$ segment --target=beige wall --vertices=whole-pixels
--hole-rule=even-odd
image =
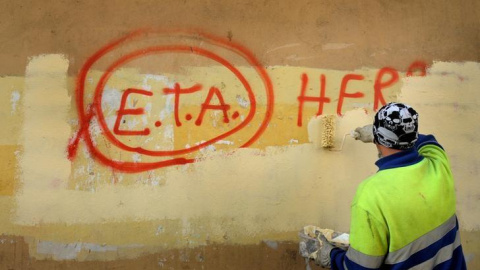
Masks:
[[[349,230],[349,205],[358,183],[375,172],[376,151],[373,146],[357,142],[345,135],[358,126],[370,123],[376,107],[384,101],[402,101],[413,105],[421,115],[421,133],[434,133],[450,155],[456,181],[458,212],[465,253],[471,269],[479,268],[480,218],[478,168],[479,129],[475,121],[480,101],[477,94],[480,84],[479,26],[478,3],[474,1],[374,1],[281,1],[222,2],[204,1],[106,1],[66,2],[45,5],[37,1],[3,2],[0,74],[0,111],[3,127],[0,131],[0,203],[2,207],[0,250],[5,256],[0,265],[17,269],[135,267],[175,269],[188,267],[192,269],[259,268],[303,269],[305,264],[296,251],[297,231],[308,224],[344,231]],[[320,148],[322,128],[315,115],[321,111],[322,115],[336,115],[335,151]],[[325,103],[299,101],[299,96],[320,97],[323,77]],[[193,93],[171,94],[176,85]]]

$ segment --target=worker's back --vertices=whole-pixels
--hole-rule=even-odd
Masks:
[[[380,169],[376,174],[363,182],[359,187],[352,205],[351,246],[346,255],[345,264],[349,269],[379,268],[384,269],[466,269],[465,263],[461,247],[457,221],[455,213],[455,197],[453,180],[448,159],[443,149],[438,145],[433,136],[420,136],[414,149],[405,151],[380,159],[377,163]]]

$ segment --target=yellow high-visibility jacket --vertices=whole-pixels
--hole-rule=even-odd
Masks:
[[[351,206],[350,246],[347,252],[337,249],[331,251],[332,269],[467,269],[461,245],[457,219],[455,214],[456,204],[454,184],[449,161],[444,150],[432,135],[420,135],[414,149],[404,151],[379,159],[375,164],[380,168],[377,173],[364,181],[359,186]]]

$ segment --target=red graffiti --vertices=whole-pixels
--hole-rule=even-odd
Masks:
[[[297,99],[299,103],[297,121],[297,126],[301,127],[303,124],[303,112],[305,102],[309,102],[318,103],[317,116],[323,114],[324,104],[330,102],[330,98],[325,95],[326,78],[324,74],[321,75],[320,82],[320,96],[306,96],[307,88],[309,79],[306,74],[302,74],[301,81],[300,94]],[[398,82],[399,78],[399,74],[397,70],[389,67],[384,67],[379,70],[376,75],[373,87],[374,92],[373,109],[376,110],[387,103],[383,95],[383,91]],[[364,92],[359,91],[351,93],[347,91],[347,86],[350,81],[355,80],[359,81],[364,80],[364,76],[359,74],[347,74],[342,78],[336,111],[337,115],[342,115],[342,109],[345,98],[350,98],[357,99],[365,96]],[[409,67],[406,76],[426,76],[427,64],[421,61],[414,61]]]
[[[415,76],[422,76],[422,77],[426,76],[427,72],[427,67],[428,67],[426,63],[422,61],[414,61],[409,67],[406,74],[407,77],[413,76],[416,74],[413,74],[417,72],[420,73]]]
[[[229,120],[227,112],[230,108],[229,104],[225,104],[224,100],[220,91],[215,87],[211,87],[207,97],[205,101],[202,105],[201,111],[195,123],[197,126],[201,125],[204,116],[206,111],[209,110],[221,110],[223,113],[223,118],[225,123],[229,123]],[[220,103],[220,105],[212,105],[211,102],[214,94],[218,99]]]
[[[395,69],[387,67],[383,67],[385,68],[380,69],[376,77],[374,87],[374,111],[376,111],[379,107],[379,103],[383,104],[382,105],[382,106],[386,104],[386,102],[381,91],[385,88],[389,87],[398,81],[399,77],[398,73]],[[389,80],[384,81],[382,80],[385,74],[389,74],[390,76]]]
[[[125,130],[120,130],[120,124],[123,116],[128,115],[140,115],[144,114],[144,109],[142,108],[129,109],[125,109],[127,99],[129,95],[134,93],[148,96],[152,96],[154,94],[151,92],[140,89],[128,89],[123,93],[119,110],[117,112],[117,116],[114,128],[114,133],[120,135],[146,135],[150,134],[150,130],[147,128],[141,131]]]
[[[307,102],[318,102],[318,105],[317,116],[322,114],[323,112],[324,103],[329,103],[331,98],[325,97],[326,78],[324,74],[321,74],[320,79],[321,83],[320,90],[320,96],[318,97],[306,96],[305,95],[307,88],[308,82],[308,78],[307,74],[303,73],[301,78],[302,80],[301,92],[299,98],[298,96],[299,106],[297,122],[297,125],[300,126],[302,125],[302,120],[304,103]]]
[[[344,99],[345,97],[352,98],[360,98],[364,96],[365,95],[361,92],[349,93],[346,92],[347,85],[350,80],[363,80],[364,76],[363,75],[355,74],[348,74],[343,77],[340,90],[339,99],[337,105],[337,115],[341,115],[342,108]]]
[[[163,91],[166,94],[173,94],[175,95],[174,106],[174,114],[177,127],[182,125],[179,118],[179,110],[180,98],[180,94],[189,94],[194,93],[201,90],[202,86],[198,84],[195,85],[189,88],[184,89],[180,88],[180,87],[179,83],[175,83],[175,85],[173,89],[169,88],[164,88]]]
[[[254,143],[265,130],[272,116],[274,101],[273,88],[269,77],[266,71],[249,51],[244,47],[224,39],[207,34],[200,31],[137,31],[107,45],[88,59],[80,71],[77,82],[76,91],[76,101],[79,118],[79,129],[75,135],[70,141],[68,148],[68,156],[71,160],[75,157],[80,139],[84,141],[92,157],[107,166],[119,171],[134,173],[174,165],[193,163],[194,159],[182,156],[199,150],[239,132],[255,118],[259,124],[256,131],[248,137],[240,147],[247,147]],[[240,83],[246,92],[249,106],[248,113],[242,115],[242,120],[225,132],[189,148],[168,150],[158,150],[148,149],[142,146],[130,146],[116,136],[147,136],[152,132],[149,128],[126,130],[121,128],[121,123],[126,116],[140,116],[145,115],[145,108],[132,108],[127,105],[129,97],[154,97],[155,90],[140,89],[133,87],[126,89],[122,94],[114,125],[111,131],[107,124],[102,106],[102,98],[108,82],[113,73],[120,68],[151,56],[158,55],[172,53],[200,56],[215,62],[230,71]],[[179,37],[178,40],[184,40],[188,37],[195,41],[201,40],[212,47],[221,49],[235,56],[235,59],[241,58],[254,69],[264,88],[253,89],[246,76],[224,57],[208,49],[191,45],[173,44],[150,45],[127,53],[120,53],[122,57],[110,64],[96,84],[92,102],[85,105],[85,87],[88,73],[93,66],[101,61],[106,61],[106,55],[126,44],[144,39],[149,43],[156,34],[162,37]],[[120,150],[162,159],[155,162],[138,162],[119,160],[108,156],[99,149],[89,131],[89,127],[94,119],[98,122],[103,137]],[[195,122],[197,126],[201,126],[205,113],[209,110],[220,110],[223,114],[223,123],[229,123],[230,105],[226,103],[220,90],[216,86],[211,86],[205,99],[201,106],[200,112]],[[164,95],[174,95],[174,117],[176,126],[181,128],[182,124],[180,119],[179,108],[181,96],[200,92],[203,87],[200,83],[184,88],[177,82],[174,86],[161,89]],[[264,114],[258,113],[256,96],[260,92],[264,97]],[[240,113],[236,111],[231,114],[231,119],[240,119]],[[154,123],[155,128],[162,127],[162,121],[158,120]],[[193,115],[189,113],[184,116],[187,121],[192,119]],[[168,42],[173,43],[169,38]]]

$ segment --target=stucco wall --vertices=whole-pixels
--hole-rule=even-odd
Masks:
[[[53,3],[34,1],[2,1],[0,67],[0,114],[3,126],[0,130],[0,197],[1,267],[17,269],[86,268],[103,269],[107,267],[183,269],[305,269],[305,263],[297,253],[297,231],[308,224],[344,231],[349,230],[349,206],[357,185],[375,171],[376,148],[347,137],[340,152],[319,147],[321,131],[314,115],[336,115],[336,149],[340,151],[344,135],[356,127],[370,123],[376,109],[387,101],[403,101],[415,107],[420,114],[420,132],[435,134],[449,154],[456,180],[457,206],[465,253],[471,269],[480,268],[480,184],[477,180],[479,165],[480,127],[476,122],[479,105],[480,71],[479,3],[474,1],[301,1],[72,1]]]

